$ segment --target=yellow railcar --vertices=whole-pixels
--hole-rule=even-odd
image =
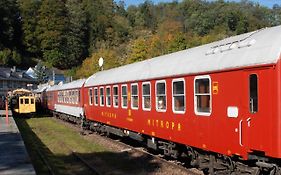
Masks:
[[[15,105],[14,110],[16,113],[23,114],[34,113],[36,112],[35,101],[35,97],[33,96],[22,96],[18,97],[18,99],[17,104],[19,105]]]
[[[16,89],[18,90],[14,90],[13,93],[11,100],[11,106],[13,111],[18,114],[31,114],[36,112],[36,106],[35,102],[36,98],[35,97],[30,91],[23,89]]]

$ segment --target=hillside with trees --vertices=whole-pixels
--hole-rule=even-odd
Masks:
[[[105,60],[104,70],[106,69],[147,59],[161,55],[193,47],[235,35],[263,28],[281,24],[281,7],[276,5],[271,9],[247,0],[243,0],[238,3],[233,2],[196,0],[186,0],[155,4],[148,0],[137,6],[126,7],[124,1],[102,0],[0,0],[0,65],[11,66],[16,66],[24,68],[35,65],[39,62],[43,62],[46,66],[59,68],[64,70],[76,78],[86,77],[99,70],[98,59],[102,56]]]

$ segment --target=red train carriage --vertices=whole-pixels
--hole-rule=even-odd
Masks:
[[[84,116],[83,102],[82,89],[85,79],[81,79],[66,84],[60,85],[58,85],[48,90],[49,96],[53,96],[52,97],[49,103],[49,99],[48,101],[50,107],[49,109],[53,111],[55,115],[56,115],[64,119],[79,123],[81,121],[81,117]]]
[[[50,89],[50,86],[43,86],[45,87],[41,87],[33,91],[34,95],[35,93],[36,101],[36,109],[47,109],[47,104],[48,104],[46,91],[49,87]]]
[[[59,87],[59,85],[54,85],[54,86],[47,88],[45,95],[44,93],[45,97],[43,97],[43,99],[47,99],[47,109],[51,111],[54,111],[55,109],[55,105],[57,101],[57,93],[56,95],[57,90]]]
[[[281,34],[281,27],[279,26],[228,38],[220,41],[148,60],[97,73],[88,78],[84,86],[84,100],[85,114],[94,130],[111,132],[122,136],[126,135],[145,142],[151,148],[163,150],[165,155],[176,157],[184,151],[189,156],[192,164],[213,172],[215,168],[228,172],[234,171],[239,174],[259,174],[262,170],[275,174],[280,174],[281,142],[281,66],[280,62]],[[253,160],[246,162],[238,162],[235,160]]]

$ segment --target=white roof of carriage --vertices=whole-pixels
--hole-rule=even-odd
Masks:
[[[86,80],[85,87],[107,84],[111,84],[125,82],[150,79],[157,79],[162,77],[177,76],[187,74],[198,74],[206,72],[217,71],[236,68],[276,63],[279,59],[281,48],[281,26],[277,26],[275,27],[267,28],[252,32],[227,38],[219,41],[193,48],[161,56],[151,59],[100,72],[94,74]]]
[[[48,90],[45,91],[49,92],[47,91],[54,91],[58,89],[61,85],[56,85],[52,86],[46,89]]]
[[[87,79],[81,79],[73,81],[72,82],[60,85],[55,85],[51,87],[48,89],[46,90],[48,91],[63,90],[72,89],[81,88],[86,80]]]

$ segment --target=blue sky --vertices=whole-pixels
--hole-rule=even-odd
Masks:
[[[281,0],[252,0],[253,2],[257,2],[262,5],[266,6],[270,8],[275,4],[277,4],[281,5]],[[132,5],[136,5],[144,2],[144,0],[122,0],[125,2],[126,6]],[[160,2],[171,2],[174,0],[151,0],[156,4]],[[231,0],[234,1],[238,2],[240,0]],[[117,1],[118,3],[118,0],[114,0]]]

